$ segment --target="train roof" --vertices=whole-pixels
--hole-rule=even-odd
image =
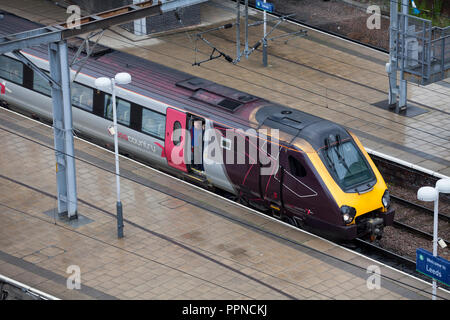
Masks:
[[[332,122],[307,113],[271,102],[244,92],[215,83],[159,64],[133,55],[103,46],[97,45],[96,50],[83,66],[82,73],[95,78],[104,76],[112,78],[119,72],[127,72],[131,74],[133,81],[127,85],[120,85],[124,88],[173,106],[184,109],[189,112],[206,117],[216,122],[228,126],[245,130],[252,128],[256,129],[262,126],[278,129],[288,134],[294,138],[299,137],[308,141],[316,150],[323,146],[323,137],[327,136],[328,132],[340,132],[341,137],[345,138],[349,136],[344,128]],[[0,19],[0,34],[7,35],[43,27],[42,25],[6,12],[2,12],[3,18]],[[23,52],[48,60],[48,49],[46,45],[24,49]],[[79,38],[68,41],[69,53],[69,61],[74,55],[81,42]]]

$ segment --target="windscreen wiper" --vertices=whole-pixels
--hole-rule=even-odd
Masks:
[[[347,171],[351,171],[350,170],[345,161],[343,156],[342,155],[340,150],[341,144],[341,140],[340,135],[336,135],[336,146],[334,147],[340,163],[345,167]]]
[[[330,157],[329,154],[330,147],[329,138],[325,139],[325,146],[324,151],[327,161],[329,165],[336,174],[337,175],[338,175],[337,171],[335,167],[334,163]]]

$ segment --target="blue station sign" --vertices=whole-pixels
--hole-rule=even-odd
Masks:
[[[274,11],[274,5],[271,3],[267,3],[269,2],[264,3],[264,1],[258,0],[256,0],[256,6],[257,8],[265,11],[272,12]]]
[[[446,285],[450,285],[450,261],[438,256],[439,257],[434,257],[432,253],[424,249],[420,248],[416,250],[416,270],[421,273],[434,279]]]

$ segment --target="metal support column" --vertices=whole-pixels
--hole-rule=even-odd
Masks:
[[[397,104],[397,96],[398,92],[397,81],[397,53],[398,45],[397,41],[398,29],[398,8],[396,0],[391,0],[390,7],[390,32],[389,55],[389,62],[386,67],[389,77],[389,105],[391,108],[395,108]]]
[[[268,66],[267,55],[267,41],[266,37],[267,31],[267,13],[265,9],[263,13],[263,18],[264,22],[263,29],[263,66],[266,67]],[[266,0],[264,0],[264,3],[266,3]]]
[[[236,1],[237,5],[237,9],[236,28],[236,61],[239,62],[240,60],[241,53],[240,44],[240,0],[238,0]]]
[[[56,165],[58,212],[60,214],[67,214],[69,219],[77,219],[77,197],[75,167],[74,148],[72,126],[72,113],[70,83],[70,72],[67,51],[67,41],[49,44],[50,76],[60,86],[52,85],[53,117],[54,139],[56,158]]]
[[[248,36],[248,23],[249,25],[248,18],[248,0],[245,0],[245,52],[244,52],[247,59],[248,59],[249,55],[250,51],[249,53]]]
[[[398,104],[396,108],[396,113],[406,110],[407,106],[407,82],[404,77],[404,71],[406,66],[407,56],[408,55],[407,46],[408,22],[409,4],[409,0],[402,0],[402,14],[403,12],[401,27],[402,25],[401,49],[402,50],[401,57],[402,55],[401,62],[399,96],[399,100]]]

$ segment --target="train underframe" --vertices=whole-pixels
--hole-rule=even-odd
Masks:
[[[385,212],[381,212],[381,210],[376,210],[357,217],[355,223],[350,225],[336,225],[315,217],[306,215],[300,217],[295,215],[291,216],[287,214],[272,211],[270,212],[273,217],[291,224],[301,229],[304,229],[327,238],[334,241],[347,241],[359,238],[367,238],[371,241],[379,240],[383,237],[384,227],[393,225],[395,210],[391,208]]]

